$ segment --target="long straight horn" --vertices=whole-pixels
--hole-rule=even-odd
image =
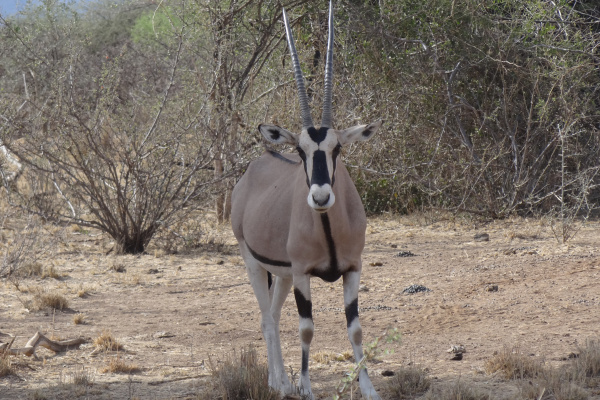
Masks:
[[[321,127],[332,128],[332,103],[333,81],[333,56],[334,38],[333,15],[333,8],[332,1],[330,0],[328,23],[328,38],[326,62],[325,69],[324,94],[322,120]]]
[[[291,54],[295,77],[297,85],[300,106],[303,128],[308,128],[314,126],[312,121],[307,94],[304,83],[304,79],[296,50],[292,33],[285,10],[283,8],[283,15],[288,45]]]

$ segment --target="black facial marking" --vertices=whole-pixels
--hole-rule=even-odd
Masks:
[[[275,266],[284,267],[291,267],[291,262],[283,261],[279,261],[270,259],[259,254],[252,250],[248,244],[246,242],[246,245],[252,256],[258,261],[267,264]]]
[[[311,127],[307,129],[308,133],[311,138],[315,143],[320,144],[326,138],[327,134],[329,128],[323,127],[319,128],[318,131],[315,127]]]
[[[362,133],[362,136],[366,138],[370,136],[372,133],[372,132],[371,128],[367,128],[369,129],[365,129]]]
[[[305,170],[306,180],[307,186],[310,187],[310,182],[308,176],[306,161],[306,155],[304,151],[298,145],[297,149],[298,153],[302,160],[303,165]]]
[[[358,307],[358,298],[354,299],[350,304],[345,307],[345,313],[347,322],[347,326],[350,327],[350,326],[354,320],[354,319],[358,318],[359,314]]]
[[[299,316],[302,318],[308,318],[312,320],[312,302],[306,299],[300,290],[294,287],[294,294],[298,310]]]
[[[313,155],[313,168],[311,180],[311,185],[316,184],[320,186],[326,184],[331,184],[330,176],[329,175],[327,165],[326,153],[321,150],[316,150]]]
[[[331,186],[333,186],[335,182],[335,174],[337,163],[337,157],[339,156],[341,149],[342,145],[338,143],[334,149],[332,153],[333,165],[333,170],[331,182]]]

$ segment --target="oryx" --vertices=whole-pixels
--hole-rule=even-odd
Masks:
[[[299,329],[302,351],[301,374],[299,382],[300,393],[313,397],[308,371],[309,349],[314,330],[310,286],[310,278],[315,276],[332,283],[343,276],[343,291],[348,333],[356,362],[363,358],[362,332],[358,317],[358,296],[361,268],[361,254],[365,245],[366,216],[360,197],[344,165],[338,156],[342,146],[353,142],[369,140],[380,127],[382,121],[341,130],[332,128],[333,9],[330,2],[328,44],[325,75],[325,91],[321,127],[313,126],[303,78],[290,27],[284,9],[283,17],[299,95],[303,131],[299,135],[274,125],[261,125],[257,128],[270,143],[295,145],[298,155],[283,155],[270,150],[251,163],[233,191],[231,221],[262,316],[261,326],[268,352],[269,385],[283,393],[294,393],[284,369],[280,342],[279,323],[282,306],[293,285],[299,316]],[[359,374],[359,383],[364,399],[379,399],[364,368]]]

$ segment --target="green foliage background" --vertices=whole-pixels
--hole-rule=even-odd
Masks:
[[[369,213],[396,212],[401,214],[432,207],[496,218],[514,213],[589,216],[599,204],[600,116],[599,111],[600,65],[600,13],[594,1],[491,0],[372,1],[344,0],[335,2],[336,33],[335,52],[334,122],[337,128],[384,119],[384,129],[370,144],[345,149],[344,157]],[[194,173],[194,180],[204,188],[178,207],[203,206],[229,190],[248,162],[263,150],[254,127],[263,122],[278,124],[294,131],[300,124],[297,101],[280,18],[282,4],[291,16],[313,110],[318,110],[322,101],[323,56],[326,48],[326,0],[268,1],[188,1],[99,0],[81,5],[54,0],[28,5],[18,16],[0,18],[0,137],[9,147],[19,139],[33,145],[22,154],[39,174],[58,176],[51,164],[67,160],[74,142],[108,135],[129,146],[123,157],[137,152],[149,127],[157,131],[155,149],[178,148],[177,152],[156,153],[155,163],[184,166],[189,155],[200,153],[219,162],[216,180],[208,165]],[[100,218],[89,205],[82,205],[75,222],[91,224]],[[103,165],[101,153],[81,159],[82,165]],[[54,160],[33,149],[36,145],[56,149]],[[147,169],[147,161],[137,161],[131,168]],[[53,214],[69,219],[69,214],[59,210]]]

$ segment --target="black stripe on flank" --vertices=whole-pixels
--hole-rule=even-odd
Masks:
[[[291,267],[291,262],[274,260],[270,259],[259,254],[252,250],[248,244],[246,242],[246,245],[252,256],[258,261],[265,264],[282,267]]]
[[[347,322],[347,326],[350,327],[350,326],[355,319],[358,318],[359,314],[358,305],[358,298],[354,299],[350,304],[345,307],[345,313]]]
[[[308,318],[312,320],[312,302],[306,299],[300,290],[294,287],[294,294],[298,310],[299,316],[302,318]]]
[[[287,163],[295,165],[299,164],[299,162],[292,160],[289,159],[284,156],[283,155],[272,150],[268,150],[269,153],[274,157]]]

